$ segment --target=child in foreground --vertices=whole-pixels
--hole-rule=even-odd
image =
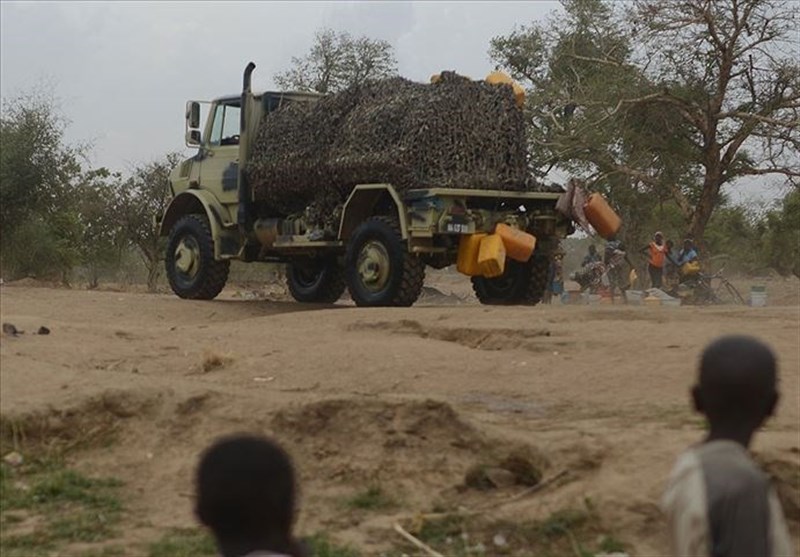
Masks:
[[[221,557],[303,557],[305,553],[292,536],[295,508],[295,477],[290,457],[279,445],[263,437],[243,435],[225,438],[215,443],[202,455],[196,477],[197,502],[195,511],[199,520],[212,531]]]
[[[793,556],[788,530],[780,504],[767,476],[752,459],[747,450],[754,433],[773,413],[778,400],[776,360],[771,350],[764,344],[750,337],[728,336],[717,340],[706,348],[701,358],[698,384],[692,388],[693,407],[707,418],[710,430],[705,440],[680,456],[674,467],[662,500],[662,507],[668,518],[673,554],[677,556],[728,557],[764,557]]]

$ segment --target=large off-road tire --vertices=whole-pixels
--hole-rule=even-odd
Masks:
[[[411,306],[419,297],[424,281],[425,263],[418,257],[408,252],[407,244],[401,237],[400,229],[396,220],[388,217],[372,217],[357,227],[348,244],[345,261],[345,279],[352,298],[358,306]]]
[[[332,304],[340,298],[346,287],[342,268],[335,258],[318,258],[312,259],[306,258],[293,261],[287,265],[286,272],[287,285],[290,293],[296,301],[306,303],[317,303]]]
[[[177,221],[170,232],[165,258],[166,273],[172,290],[181,298],[209,300],[215,298],[225,286],[229,271],[229,261],[215,261],[214,256],[214,245],[207,218],[203,215],[191,214],[183,217]]]
[[[546,290],[550,263],[548,257],[538,256],[533,256],[529,261],[524,263],[509,259],[507,260],[504,274],[498,277],[489,278],[480,276],[471,277],[473,289],[480,303],[487,305],[535,305],[541,301]]]
[[[543,256],[533,256],[528,263],[530,270],[529,278],[524,298],[524,303],[531,305],[535,305],[542,301],[548,288],[548,282],[550,267],[550,258]]]
[[[481,304],[488,305],[511,305],[523,303],[526,295],[530,278],[530,263],[522,263],[508,258],[503,275],[496,277],[489,278],[481,276],[474,276],[471,280],[474,292]]]

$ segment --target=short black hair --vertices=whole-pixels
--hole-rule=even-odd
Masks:
[[[767,416],[771,414],[777,399],[777,365],[774,353],[766,344],[752,337],[737,335],[732,335],[719,338],[706,347],[701,357],[698,389],[702,402],[702,410],[711,422],[739,423],[756,428]]]
[[[196,488],[197,492],[196,513],[201,522],[210,528],[218,539],[225,540],[244,539],[282,538],[289,541],[295,510],[296,484],[291,458],[276,442],[261,436],[244,434],[221,438],[203,453],[196,475]]]

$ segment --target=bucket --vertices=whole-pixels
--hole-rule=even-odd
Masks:
[[[587,304],[591,305],[595,305],[599,304],[601,300],[601,296],[596,294],[591,294],[585,293],[584,296],[584,300],[585,298]]]
[[[564,303],[572,305],[585,303],[582,292],[578,290],[572,290],[565,292],[564,299]]]
[[[765,286],[752,286],[750,294],[750,303],[751,307],[763,307],[767,305],[767,294]]]
[[[681,300],[678,298],[670,298],[668,299],[662,299],[661,301],[661,305],[665,307],[680,307],[681,305]]]
[[[648,295],[643,301],[644,305],[649,306],[660,306],[662,302],[663,301],[659,298],[651,295]]]
[[[644,293],[642,291],[634,290],[628,290],[626,293],[627,303],[634,305],[641,305],[643,301],[644,297]]]

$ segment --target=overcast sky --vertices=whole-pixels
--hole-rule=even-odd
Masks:
[[[394,46],[401,76],[425,82],[430,75],[446,68],[479,79],[493,69],[487,53],[491,37],[511,32],[517,26],[544,19],[560,6],[557,1],[361,2],[190,2],[186,1],[138,2],[14,2],[4,0],[0,2],[0,96],[5,99],[35,87],[51,87],[70,123],[67,141],[91,142],[90,164],[123,171],[174,150],[190,153],[183,146],[185,100],[203,100],[240,91],[242,71],[249,60],[255,61],[254,89],[274,89],[273,74],[288,67],[292,56],[302,56],[309,49],[315,32],[323,27],[387,40]],[[737,201],[766,199],[780,192],[762,184],[779,180],[758,178],[734,189]]]
[[[274,89],[273,74],[288,67],[292,56],[302,56],[311,45],[315,31],[322,27],[388,40],[394,47],[401,75],[421,81],[443,69],[451,69],[478,79],[493,69],[487,53],[491,37],[510,32],[514,26],[543,18],[559,4],[555,2],[197,2],[1,2],[0,7],[0,93],[4,99],[41,84],[56,88],[55,94],[70,122],[67,139],[92,142],[91,164],[123,170],[172,150],[183,150],[184,102],[190,99],[206,99],[240,91],[242,71],[249,60],[255,61],[254,89]]]

